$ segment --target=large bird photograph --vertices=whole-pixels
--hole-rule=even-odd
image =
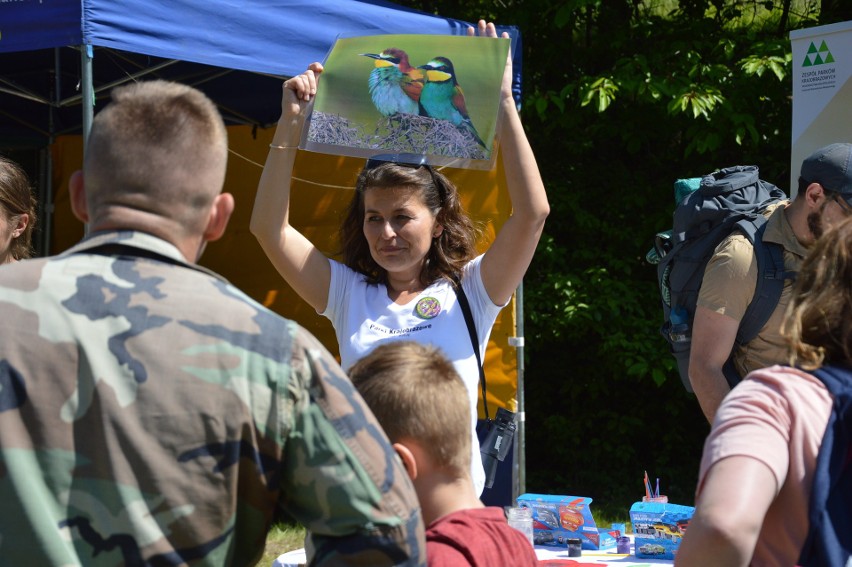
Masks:
[[[511,40],[479,37],[420,35],[382,35],[337,39],[325,62],[320,86],[310,115],[303,145],[306,150],[343,155],[366,157],[378,151],[425,154],[432,164],[468,168],[490,168],[493,164],[495,142],[499,126],[500,87]]]

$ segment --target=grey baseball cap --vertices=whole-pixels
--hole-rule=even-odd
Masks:
[[[826,190],[841,194],[846,201],[852,203],[852,143],[834,143],[819,149],[804,160],[801,169],[801,177],[809,183],[819,183]]]

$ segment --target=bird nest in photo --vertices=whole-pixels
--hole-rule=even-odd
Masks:
[[[387,117],[383,117],[378,121],[374,132],[365,132],[362,127],[353,125],[351,121],[339,115],[314,111],[311,116],[311,122],[308,134],[308,141],[315,143],[360,148],[378,149],[480,160],[488,158],[484,150],[469,131],[457,127],[448,121],[410,114],[397,114]]]

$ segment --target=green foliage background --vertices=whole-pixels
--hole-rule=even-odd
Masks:
[[[643,495],[642,471],[660,479],[662,491],[677,503],[692,504],[703,440],[709,429],[694,397],[684,390],[658,330],[661,320],[655,269],[643,260],[655,233],[670,226],[673,204],[672,181],[736,164],[758,164],[763,178],[788,191],[791,127],[790,30],[852,19],[852,3],[835,0],[666,0],[523,0],[473,1],[435,0],[397,3],[440,15],[474,22],[479,18],[520,27],[523,45],[522,116],[546,183],[552,208],[539,249],[524,283],[526,356],[526,491],[591,496],[596,508],[615,518]]]

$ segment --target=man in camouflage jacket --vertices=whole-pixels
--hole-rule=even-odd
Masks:
[[[227,154],[226,131],[216,108],[199,90],[154,80],[114,90],[113,101],[94,120],[84,166],[69,182],[73,210],[91,228],[88,238],[59,256],[20,262],[0,268],[0,565],[253,565],[260,557],[276,508],[280,506],[308,529],[312,565],[425,565],[422,519],[414,490],[381,429],[332,356],[306,330],[262,307],[217,275],[195,264],[206,243],[222,236],[234,206],[233,196],[222,192]]]

